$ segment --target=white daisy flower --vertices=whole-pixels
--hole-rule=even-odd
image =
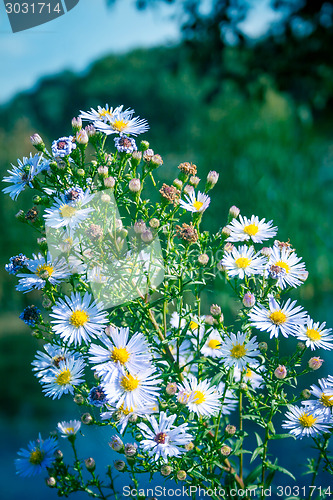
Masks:
[[[227,271],[228,276],[232,278],[237,277],[243,280],[245,276],[250,276],[256,274],[263,274],[268,260],[263,256],[255,252],[255,248],[244,245],[238,248],[234,247],[230,253],[226,253],[222,259],[221,264]]]
[[[148,416],[147,419],[150,425],[149,426],[145,423],[138,424],[138,427],[141,431],[144,438],[140,443],[140,445],[144,451],[148,453],[156,462],[160,458],[167,463],[168,457],[178,457],[186,451],[183,446],[190,443],[193,438],[193,436],[187,432],[188,430],[188,424],[184,423],[178,426],[173,425],[177,415],[172,415],[168,417],[166,413],[162,411],[159,416],[159,423],[154,416]]]
[[[226,389],[225,383],[221,381],[217,387],[217,389],[221,396],[222,412],[223,415],[228,415],[234,411],[236,410],[238,404],[238,400],[233,391]],[[224,395],[224,400],[223,398]]]
[[[79,353],[72,352],[63,347],[57,346],[50,344],[45,344],[43,349],[47,352],[38,351],[34,360],[32,363],[33,371],[38,372],[34,374],[38,377],[42,377],[50,372],[53,372],[55,368],[59,368],[60,361],[66,361],[70,359],[82,359]]]
[[[149,126],[146,120],[138,117],[133,117],[132,112],[126,111],[119,111],[116,113],[114,113],[110,120],[106,123],[98,120],[93,123],[96,129],[108,135],[117,133],[118,134],[125,134],[132,135],[136,136],[145,132],[149,130]]]
[[[194,190],[189,192],[189,194],[185,196],[186,201],[182,200],[180,200],[179,205],[184,209],[191,212],[201,212],[205,211],[208,207],[210,203],[210,197],[199,191],[196,197]]]
[[[60,198],[55,198],[55,202],[52,207],[45,210],[44,218],[46,227],[54,228],[57,229],[61,227],[69,227],[71,230],[84,221],[94,209],[93,207],[89,206],[85,208],[83,207],[93,200],[94,194],[89,193],[88,189],[84,194],[84,196],[75,201],[66,201],[66,194],[60,195]]]
[[[250,340],[246,341],[246,333],[237,332],[237,335],[231,333],[230,338],[226,337],[222,346],[221,351],[223,359],[224,364],[229,367],[237,367],[241,370],[245,369],[247,364],[253,362],[254,357],[260,354],[260,352],[258,349],[258,344],[256,341],[256,337],[251,338]]]
[[[234,369],[234,378],[236,382],[240,382],[242,377],[243,382],[247,383],[254,389],[263,388],[264,382],[263,377],[256,372],[260,371],[260,372],[265,370],[264,366],[257,362],[249,364],[246,369],[242,370],[236,367]]]
[[[327,379],[319,379],[318,382],[320,387],[312,384],[310,393],[318,399],[310,399],[302,402],[303,405],[312,409],[310,410],[318,410],[329,419],[332,417],[333,411],[333,387],[328,383]]]
[[[299,329],[296,333],[297,340],[305,341],[306,346],[311,347],[311,351],[317,348],[322,348],[326,350],[330,350],[333,349],[333,340],[332,329],[325,329],[326,324],[324,321],[320,326],[318,321],[316,324],[308,315],[305,325],[301,325]]]
[[[325,416],[322,414],[309,409],[300,408],[296,406],[291,406],[285,416],[287,418],[281,426],[286,429],[290,429],[289,433],[293,435],[297,438],[301,439],[305,436],[315,436],[323,433],[328,431],[329,425],[325,419]]]
[[[104,383],[109,383],[114,371],[122,370],[123,367],[130,373],[134,374],[145,368],[149,368],[151,357],[146,340],[142,333],[135,333],[129,340],[129,328],[117,328],[112,326],[108,328],[108,335],[103,332],[99,338],[103,346],[91,344],[89,351],[90,357],[89,362],[96,365],[94,368],[99,377],[103,378]]]
[[[18,291],[22,291],[25,293],[29,292],[35,289],[39,290],[45,287],[46,284],[49,283],[54,286],[67,279],[71,274],[71,273],[65,259],[63,258],[53,260],[51,255],[48,251],[46,258],[40,253],[37,255],[33,254],[33,259],[29,259],[26,263],[26,267],[32,274],[28,274],[26,273],[17,275],[20,279],[16,288]]]
[[[210,386],[210,383],[206,380],[200,382],[191,374],[182,382],[184,383],[178,385],[179,391],[177,395],[177,399],[179,403],[186,405],[190,412],[194,412],[200,416],[207,417],[216,414],[219,410],[221,406],[221,402],[220,401],[221,395],[215,386]]]
[[[26,186],[33,187],[33,178],[40,173],[40,172],[49,168],[49,161],[43,159],[41,155],[37,154],[33,156],[30,153],[30,157],[24,157],[22,161],[18,159],[18,166],[12,165],[13,169],[8,171],[9,176],[3,178],[3,182],[13,184],[3,189],[3,192],[7,194],[14,200],[16,200],[20,193],[24,190]]]
[[[266,273],[277,279],[277,283],[280,288],[283,289],[287,286],[296,287],[300,285],[304,282],[304,274],[306,271],[305,264],[301,260],[294,252],[290,252],[289,248],[284,247],[280,247],[275,243],[271,250]]]
[[[158,412],[159,408],[157,402],[154,404],[146,405],[139,407],[126,407],[122,405],[118,408],[114,403],[113,405],[107,404],[106,406],[108,410],[100,414],[102,420],[107,420],[112,419],[116,414],[117,418],[117,424],[120,427],[119,432],[123,434],[128,423],[133,419],[135,420],[137,417],[146,418],[146,416]]]
[[[62,395],[67,393],[74,394],[74,390],[73,387],[77,386],[84,382],[84,369],[85,365],[84,360],[72,358],[59,362],[59,366],[52,371],[49,372],[40,379],[40,383],[44,386],[43,391],[46,396],[52,397],[52,399],[60,398]]]
[[[124,408],[130,408],[141,407],[149,404],[155,404],[160,390],[159,385],[161,382],[153,367],[151,367],[132,375],[132,374],[122,371],[115,372],[109,383],[102,384],[105,393],[110,403],[116,403],[116,407],[119,408],[123,405]]]
[[[90,339],[100,335],[105,326],[108,321],[107,317],[107,313],[103,311],[103,304],[92,301],[92,297],[87,291],[83,297],[77,292],[71,294],[71,298],[65,296],[65,300],[59,299],[53,307],[50,316],[55,319],[51,321],[53,331],[57,334],[69,344],[79,345],[83,342],[88,343]]]
[[[266,331],[270,333],[270,338],[276,337],[277,338],[280,332],[285,337],[292,335],[296,335],[300,326],[304,325],[306,317],[306,313],[300,305],[295,307],[296,301],[287,300],[285,304],[280,306],[272,296],[269,299],[269,310],[262,306],[255,306],[249,313],[250,324],[261,331]]]
[[[112,119],[115,114],[122,112],[123,105],[119,106],[114,109],[107,104],[103,107],[98,105],[96,110],[92,108],[86,112],[81,110],[80,113],[79,118],[89,121],[93,122],[97,121],[108,122]],[[135,112],[129,109],[125,111],[130,116]]]
[[[220,358],[222,355],[221,351],[221,347],[223,343],[223,340],[219,332],[215,329],[211,329],[211,330],[204,344],[200,349],[201,353],[205,356],[209,356],[215,358]]]
[[[69,421],[63,421],[58,423],[57,426],[58,431],[61,433],[61,437],[66,438],[71,438],[77,434],[81,427],[81,422],[77,420],[71,420]]]
[[[259,221],[259,217],[252,215],[250,220],[249,218],[240,216],[238,221],[235,217],[230,224],[226,226],[231,232],[229,236],[226,241],[236,242],[241,241],[247,241],[251,239],[254,243],[260,243],[275,236],[277,232],[277,227],[272,227],[272,221],[265,223],[265,218]]]

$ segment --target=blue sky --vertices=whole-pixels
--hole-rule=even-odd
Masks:
[[[17,92],[31,88],[42,76],[54,74],[66,69],[77,71],[84,71],[90,63],[106,54],[124,52],[137,47],[148,47],[161,44],[171,44],[177,42],[179,34],[174,8],[165,5],[161,8],[148,9],[142,13],[134,8],[134,0],[118,0],[115,7],[108,9],[105,0],[81,0],[76,7],[65,15],[42,26],[18,33],[12,34],[3,2],[0,3],[0,43],[1,65],[0,88],[0,103],[5,102]],[[267,6],[268,0],[256,0],[254,8],[244,26],[244,30],[251,36],[258,36],[264,31],[270,21],[274,20],[274,14]]]

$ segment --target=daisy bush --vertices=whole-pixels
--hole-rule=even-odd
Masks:
[[[137,136],[148,131],[148,122],[122,106],[114,108],[107,106],[82,112],[72,120],[71,135],[60,137],[48,147],[37,133],[30,138],[36,153],[12,166],[4,180],[4,190],[15,202],[23,190],[32,189],[33,206],[26,214],[20,209],[16,218],[37,232],[35,254],[11,256],[5,270],[17,278],[16,289],[25,294],[39,294],[38,307],[32,303],[19,315],[42,345],[31,365],[45,397],[74,399],[72,420],[59,422],[48,438],[30,442],[16,461],[17,473],[23,476],[43,474],[49,487],[56,488],[61,497],[81,490],[98,499],[118,498],[124,483],[139,489],[142,473],[162,481],[179,482],[189,488],[195,499],[195,488],[199,486],[214,498],[229,498],[232,490],[255,489],[256,498],[264,498],[264,489],[275,484],[274,474],[287,474],[292,482],[294,474],[272,454],[270,442],[278,439],[282,450],[294,439],[304,438],[318,449],[318,459],[310,459],[306,467],[314,486],[320,468],[333,472],[328,449],[333,425],[333,375],[314,380],[308,389],[299,389],[302,376],[319,370],[333,347],[333,332],[288,295],[307,280],[306,266],[289,242],[278,241],[276,225],[256,215],[243,216],[236,206],[231,207],[224,226],[214,233],[202,230],[206,211],[212,210],[211,193],[220,175],[212,170],[203,182],[195,164],[186,161],[174,168],[174,182],[157,185],[154,172],[164,164],[160,155],[155,153],[146,140],[138,141]],[[82,426],[101,426],[110,448],[110,461],[106,470],[98,466],[99,457],[80,457],[77,445],[83,438]],[[229,322],[224,319],[223,304],[208,304],[201,297],[219,279],[238,303]],[[67,456],[61,449],[64,438],[72,444],[72,454]]]

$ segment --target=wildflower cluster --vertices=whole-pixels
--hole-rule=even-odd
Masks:
[[[322,379],[301,394],[296,385],[300,377],[321,367],[323,360],[318,356],[307,357],[308,350],[333,350],[333,331],[310,317],[304,309],[285,295],[308,279],[305,265],[290,244],[276,240],[277,229],[270,220],[241,216],[238,207],[231,207],[227,224],[214,235],[202,230],[201,225],[205,211],[211,208],[209,192],[218,181],[218,173],[211,170],[201,188],[196,165],[185,161],[178,166],[178,175],[171,185],[157,186],[153,172],[164,163],[145,140],[137,144],[134,137],[149,130],[147,121],[134,116],[134,110],[107,106],[80,113],[72,122],[72,135],[54,140],[49,151],[38,133],[30,139],[38,153],[17,163],[4,179],[9,185],[4,190],[14,201],[26,187],[34,190],[33,209],[18,219],[39,231],[38,249],[31,257],[20,254],[11,258],[5,269],[18,278],[17,290],[28,293],[39,289],[42,306],[29,305],[20,316],[36,337],[45,341],[43,351],[38,351],[31,365],[46,397],[57,399],[70,394],[82,412],[80,421],[59,422],[56,433],[71,443],[74,455],[74,465],[68,465],[54,435],[30,443],[27,450],[21,450],[16,463],[18,474],[27,476],[45,472],[48,486],[57,488],[60,496],[80,490],[101,499],[117,492],[113,471],[127,472],[136,486],[138,475],[147,472],[208,489],[224,485],[225,490],[269,485],[276,471],[292,474],[271,457],[268,448],[271,439],[313,437],[328,470],[333,473],[326,450],[333,424],[333,375]],[[96,462],[91,458],[78,458],[76,443],[81,424],[102,426],[111,449],[121,457],[108,466],[105,480],[95,474]],[[232,324],[226,324],[220,304],[207,305],[202,299],[203,292],[217,275],[229,287],[239,302]],[[244,422],[257,437],[257,447],[250,449]],[[319,467],[310,464],[315,475]],[[110,145],[108,135],[116,135]],[[83,129],[83,120],[90,123]]]

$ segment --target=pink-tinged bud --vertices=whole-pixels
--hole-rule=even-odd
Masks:
[[[97,170],[98,174],[102,177],[103,177],[107,178],[108,174],[108,167],[106,166],[99,166]]]
[[[82,405],[84,402],[84,397],[80,394],[76,394],[73,399],[76,404],[78,405]]]
[[[168,465],[162,465],[161,469],[160,470],[161,475],[166,476],[170,475],[172,471],[172,468]]]
[[[104,186],[107,188],[114,188],[115,184],[115,178],[113,177],[106,177],[104,180]]]
[[[87,145],[89,141],[89,138],[87,132],[83,129],[82,129],[76,133],[76,142],[81,145]]]
[[[211,189],[215,186],[218,181],[219,177],[219,174],[215,171],[210,171],[207,176],[206,186],[206,190],[210,190]]]
[[[85,464],[86,468],[89,472],[93,472],[95,470],[96,466],[95,460],[94,459],[90,457],[90,458],[85,459]]]
[[[92,424],[94,420],[91,414],[89,413],[84,413],[81,417],[81,422],[86,425],[90,425]]]
[[[92,125],[87,125],[85,128],[85,130],[88,136],[88,138],[93,138],[96,134],[96,130],[94,126]]]
[[[236,432],[236,427],[234,425],[228,424],[225,429],[226,434],[230,436],[233,436]]]
[[[152,232],[148,229],[141,234],[141,238],[144,243],[148,243],[152,242],[153,238],[153,236]]]
[[[248,308],[250,308],[254,306],[256,301],[255,296],[255,295],[249,292],[243,296],[243,300],[242,301],[244,306]]]
[[[148,163],[151,161],[154,155],[154,151],[152,149],[148,148],[148,149],[144,151],[143,156],[143,160]]]
[[[213,326],[216,322],[213,316],[211,315],[206,315],[205,318],[205,323],[211,326]]]
[[[222,455],[227,457],[228,456],[229,456],[232,450],[229,446],[225,445],[223,445],[220,450],[220,451]]]
[[[192,192],[194,191],[194,187],[190,185],[186,185],[184,188],[184,192],[187,196],[188,195]]]
[[[203,254],[199,255],[198,259],[198,263],[202,266],[204,266],[208,264],[209,262],[209,256],[206,254]]]
[[[155,229],[159,228],[160,224],[160,221],[156,218],[152,218],[149,222],[150,227],[154,229]]]
[[[130,191],[134,193],[136,193],[140,192],[141,188],[141,184],[140,179],[136,178],[135,179],[131,179],[128,186]]]
[[[234,205],[230,207],[229,212],[229,216],[233,218],[237,218],[240,212],[240,209]]]
[[[187,475],[185,471],[183,470],[179,470],[177,473],[177,479],[180,481],[184,481],[186,479]]]
[[[30,138],[30,140],[33,146],[36,147],[44,145],[44,144],[43,140],[39,134],[35,133]]]
[[[227,242],[224,246],[224,252],[227,253],[231,253],[234,248],[234,246],[231,242]]]
[[[124,445],[121,439],[117,436],[112,436],[111,440],[109,443],[109,445],[113,450],[118,452],[119,451],[123,449]]]
[[[137,444],[133,443],[126,443],[124,449],[125,456],[129,457],[133,457],[137,452]]]
[[[168,383],[166,387],[166,393],[171,396],[176,394],[177,392],[177,384],[175,383]]]
[[[143,234],[147,229],[145,222],[141,220],[134,222],[134,232],[137,234]]]
[[[115,461],[114,462],[114,468],[119,471],[123,471],[125,469],[126,465],[126,463],[122,460],[117,460]]]
[[[192,175],[189,180],[189,185],[190,183],[193,187],[197,187],[200,181],[200,178],[196,176]]]
[[[231,232],[230,228],[229,228],[226,226],[222,228],[222,235],[226,237],[230,236]]]
[[[163,161],[162,157],[158,154],[154,154],[151,159],[151,164],[155,169],[163,164]]]
[[[181,190],[183,186],[183,182],[180,179],[176,178],[175,180],[174,178],[173,184],[177,189]]]
[[[261,254],[262,255],[269,258],[271,254],[272,250],[270,247],[263,247],[260,252]]]
[[[213,304],[210,308],[210,312],[213,317],[217,317],[221,316],[221,310],[220,306],[219,306],[215,304]]]
[[[53,477],[47,477],[45,481],[47,486],[51,488],[54,488],[56,485],[56,479]]]
[[[82,128],[82,119],[79,117],[74,117],[72,120],[71,124],[72,124],[73,131],[76,132],[80,131]]]
[[[324,361],[324,360],[319,357],[313,357],[309,360],[308,364],[309,368],[313,370],[318,370],[322,365]]]
[[[285,366],[284,365],[280,365],[275,369],[274,374],[278,379],[284,379],[287,375],[287,370]]]

